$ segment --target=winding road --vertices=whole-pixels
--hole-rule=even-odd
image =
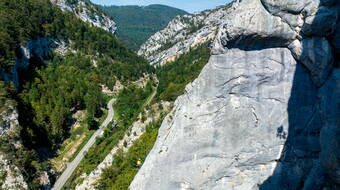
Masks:
[[[52,189],[53,190],[61,190],[63,186],[79,164],[83,158],[84,157],[84,153],[88,151],[92,146],[95,142],[96,138],[103,135],[104,129],[111,121],[112,120],[114,115],[114,111],[112,106],[116,99],[114,98],[109,101],[107,106],[109,110],[108,115],[104,122],[103,122],[99,128],[92,136],[86,144],[80,151],[73,161],[67,165],[67,167],[62,174],[57,180]]]

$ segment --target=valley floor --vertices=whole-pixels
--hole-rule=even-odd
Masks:
[[[85,154],[92,146],[95,142],[96,138],[104,134],[103,133],[104,128],[108,126],[108,125],[112,120],[114,115],[113,104],[115,102],[115,98],[114,98],[109,101],[107,108],[109,109],[107,118],[105,120],[101,125],[98,130],[94,133],[86,144],[80,151],[73,161],[72,162],[68,164],[66,169],[58,179],[54,185],[52,189],[55,190],[60,190],[66,182],[67,180],[72,174],[83,158]]]

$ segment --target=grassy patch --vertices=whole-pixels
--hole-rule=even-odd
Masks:
[[[80,151],[85,145],[89,140],[94,133],[95,132],[94,130],[90,130],[90,131],[86,136],[82,142],[77,149],[77,151],[75,152],[70,160],[70,162],[73,161]]]
[[[73,125],[71,130],[70,131],[70,137],[63,142],[60,147],[57,153],[57,156],[50,160],[51,163],[53,168],[58,172],[62,172],[67,162],[71,162],[75,157],[77,154],[86,143],[94,132],[94,130],[89,130],[88,127],[85,122],[83,122],[85,115],[84,111],[79,111],[80,115],[77,122]]]
[[[69,162],[73,161],[77,155],[80,151],[85,145],[91,137],[95,131],[90,129],[84,119],[85,115],[84,111],[80,111],[80,115],[77,122],[74,124],[70,132],[70,137],[64,141],[59,150],[57,154],[59,154],[57,156],[52,159],[51,158],[52,167],[58,172],[62,172],[64,169],[66,163]],[[107,109],[103,109],[103,113],[100,117],[95,119],[100,123],[102,123],[106,118],[108,114],[108,110]]]

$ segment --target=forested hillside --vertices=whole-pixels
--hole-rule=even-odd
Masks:
[[[18,72],[20,83],[16,91],[12,89],[11,81],[2,81],[0,99],[3,106],[9,97],[17,102],[17,108],[19,113],[20,137],[24,145],[21,151],[32,150],[34,153],[16,154],[17,149],[12,149],[8,143],[2,143],[0,151],[4,152],[22,172],[31,189],[39,188],[39,175],[42,170],[48,170],[49,166],[44,160],[48,157],[52,156],[59,147],[60,143],[68,137],[69,127],[72,121],[72,110],[86,110],[86,119],[90,124],[94,117],[98,117],[102,114],[100,108],[105,106],[105,101],[102,97],[100,84],[112,88],[116,80],[126,84],[137,79],[154,70],[146,61],[117,41],[113,34],[102,29],[94,27],[82,21],[70,12],[63,12],[47,0],[1,0],[0,5],[0,73],[7,73]],[[23,57],[23,49],[29,41],[41,39],[50,43],[57,41],[65,43],[68,50],[62,54],[53,51],[53,46],[48,55],[41,56],[34,53],[28,59],[29,67],[13,70],[17,60]],[[3,142],[12,142],[8,138]],[[41,156],[38,160],[36,152]]]
[[[146,158],[149,152],[153,147],[158,135],[158,130],[162,123],[165,116],[168,111],[162,106],[161,101],[174,102],[178,97],[184,93],[185,86],[194,80],[199,74],[210,58],[210,50],[208,47],[208,43],[205,43],[193,48],[187,53],[180,56],[175,60],[157,68],[156,72],[159,82],[156,95],[153,101],[153,105],[158,105],[157,109],[160,114],[160,117],[147,124],[143,133],[126,152],[121,149],[114,155],[112,165],[104,169],[102,175],[95,185],[96,189],[128,189],[128,188],[139,169],[136,165],[136,161],[139,160],[145,161]],[[141,112],[133,107],[139,108],[133,103],[128,103],[132,100],[136,99],[137,96],[144,97],[137,91],[130,88],[130,89],[123,91],[120,95],[120,100],[116,106],[120,117],[127,121],[131,121],[125,127],[125,128],[131,125],[132,121],[136,120],[136,113]],[[142,119],[147,120],[147,116],[144,112],[141,111]],[[78,177],[78,181],[71,179],[76,183],[81,180]],[[141,102],[137,100],[133,102]],[[156,113],[152,113],[152,115],[156,115]],[[89,165],[83,168],[88,168]]]
[[[147,6],[104,6],[100,7],[115,20],[118,26],[117,36],[121,40],[129,47],[134,50],[138,50],[141,45],[153,34],[167,26],[167,25],[175,16],[187,14],[187,12],[179,9],[166,6],[162,5],[151,5]]]
[[[63,13],[58,8],[54,7],[46,0],[31,0],[29,1],[19,0],[13,1],[1,1],[1,18],[0,22],[2,25],[0,34],[5,37],[1,38],[1,69],[9,69],[14,63],[15,58],[21,55],[16,54],[17,49],[29,39],[33,39],[39,37],[48,37],[69,40],[71,48],[76,50],[80,53],[70,55],[63,57],[53,54],[50,55],[50,64],[38,57],[34,57],[30,60],[32,65],[29,72],[24,75],[21,98],[30,107],[29,105],[33,106],[33,110],[49,115],[48,117],[38,114],[34,114],[41,119],[35,119],[35,124],[44,121],[43,127],[50,124],[55,125],[45,131],[53,134],[51,138],[58,134],[58,140],[60,140],[60,135],[61,126],[67,121],[56,121],[62,118],[61,116],[67,114],[72,106],[80,106],[85,105],[83,95],[99,93],[99,84],[112,85],[114,79],[118,79],[124,82],[138,79],[144,73],[152,70],[144,59],[137,56],[118,42],[112,34],[101,29],[93,27],[86,23],[82,22],[70,13]],[[60,91],[55,91],[57,87],[65,90],[65,95]],[[45,103],[50,109],[44,110]],[[58,104],[58,102],[69,105],[67,106]],[[97,67],[92,65],[95,60]],[[39,101],[41,106],[38,105],[35,101]],[[102,76],[101,73],[107,74]],[[51,102],[47,101],[49,98]]]
[[[157,99],[161,100],[170,101],[175,101],[177,97],[183,94],[185,89],[186,85],[191,82],[196,78],[197,78],[202,69],[208,61],[210,57],[210,50],[208,46],[209,43],[205,43],[193,48],[187,53],[183,54],[173,61],[168,63],[163,66],[158,66],[156,72],[159,82],[157,93]]]
[[[26,1],[22,0],[2,0],[0,3],[0,56],[0,69],[4,69],[8,70],[12,66],[14,65],[16,56],[19,56],[16,51],[20,45],[27,41],[29,38],[33,38],[39,36],[46,36],[53,32],[54,28],[52,27],[53,19],[55,15],[58,11],[54,12],[52,7],[50,3],[45,0],[30,0]]]

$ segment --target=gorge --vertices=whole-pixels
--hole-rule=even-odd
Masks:
[[[176,9],[166,8],[171,16],[179,14],[162,29],[155,33],[134,53],[115,37],[120,26],[128,28],[131,24],[124,25],[124,13],[115,12],[120,19],[118,27],[115,20],[111,18],[108,8],[99,7],[86,0],[18,0],[14,1],[0,0],[0,20],[0,46],[0,189],[73,189],[192,190],[337,190],[340,186],[340,15],[340,0],[237,0],[214,9],[191,14]],[[139,25],[133,31],[144,31],[141,38],[130,33],[122,41],[134,49],[152,33]],[[72,172],[57,186],[53,186],[65,169],[76,157],[81,158]],[[109,112],[105,108],[108,100],[116,100]],[[107,115],[111,116],[104,122],[105,127],[97,129]],[[90,145],[83,154],[82,149],[90,140]],[[20,19],[28,15],[29,24]],[[161,6],[149,6],[155,8],[166,9]],[[138,7],[129,7],[141,11]]]

